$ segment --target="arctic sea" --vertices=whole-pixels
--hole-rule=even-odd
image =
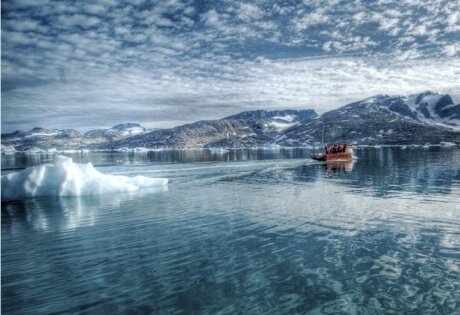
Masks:
[[[357,160],[351,163],[322,164],[309,159],[310,150],[232,150],[228,152],[192,151],[165,151],[135,154],[115,153],[94,153],[71,156],[75,162],[90,162],[103,174],[169,178],[169,185],[149,188],[133,193],[68,198],[44,197],[2,203],[1,293],[2,313],[7,314],[125,314],[460,314],[460,150],[456,148],[408,148],[362,148],[356,150]],[[49,161],[51,156],[29,156],[17,154],[2,157],[2,175]]]

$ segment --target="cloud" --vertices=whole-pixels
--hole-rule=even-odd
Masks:
[[[214,26],[217,27],[221,25],[221,18],[219,14],[217,13],[215,9],[213,9],[207,12],[202,15],[202,21],[206,24],[210,26]]]
[[[318,9],[316,11],[306,15],[296,20],[294,23],[296,30],[300,31],[305,30],[314,25],[322,24],[327,22],[329,21],[329,17],[324,13],[324,10]]]
[[[66,27],[78,26],[83,27],[90,27],[98,25],[101,21],[100,19],[92,16],[89,16],[81,14],[76,14],[72,15],[68,15],[58,16],[57,21],[61,26]]]
[[[458,43],[454,43],[456,44],[447,45],[444,47],[444,51],[446,55],[452,57],[458,54],[459,51],[460,53],[460,44]]]
[[[210,118],[252,108],[291,107],[300,108],[312,106],[321,111],[364,97],[379,93],[409,93],[431,89],[455,94],[459,84],[455,70],[460,54],[460,17],[454,1],[443,0],[439,3],[428,1],[342,1],[338,0],[290,1],[263,1],[251,2],[220,0],[204,4],[189,0],[152,1],[96,0],[90,3],[66,0],[61,2],[19,0],[2,2],[2,128],[10,129],[23,125],[25,121],[38,125],[54,124],[58,128],[62,123],[78,127],[80,121],[110,125],[127,117],[154,125],[165,126],[167,122]]]
[[[137,121],[150,126],[168,126],[166,122],[189,122],[202,119],[216,119],[235,112],[252,109],[300,108],[311,108],[323,112],[356,100],[382,93],[393,94],[404,94],[417,93],[429,89],[451,94],[458,99],[457,74],[454,69],[460,69],[460,61],[449,59],[435,62],[393,62],[390,68],[385,60],[344,58],[272,60],[261,58],[255,61],[218,60],[220,73],[209,76],[205,75],[211,63],[198,59],[189,59],[187,67],[178,65],[174,69],[164,68],[150,72],[133,68],[119,71],[89,69],[87,73],[87,79],[74,80],[75,74],[69,73],[66,83],[51,80],[45,87],[32,85],[9,93],[4,99],[5,103],[14,102],[16,106],[4,112],[3,120],[14,129],[24,127],[13,123],[18,115],[27,121],[35,121],[44,126],[60,127],[64,125],[80,128],[82,123],[109,126],[121,121]]]
[[[250,21],[259,19],[263,16],[263,12],[260,8],[253,4],[245,3],[241,3],[237,14],[238,18],[246,22],[250,22]]]

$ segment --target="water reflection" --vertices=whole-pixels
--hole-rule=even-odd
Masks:
[[[327,173],[342,173],[340,172],[346,173],[350,173],[353,169],[355,162],[356,161],[329,161],[323,164],[325,168]]]
[[[98,219],[101,219],[98,209],[103,209],[120,207],[124,203],[143,198],[146,196],[153,197],[160,193],[169,191],[167,186],[159,186],[137,192],[118,194],[108,194],[95,196],[75,197],[47,197],[33,198],[20,201],[2,202],[2,230],[6,233],[23,233],[26,231],[41,231],[45,232],[60,231],[68,231],[87,226],[93,226]]]
[[[289,159],[302,158],[310,155],[310,149],[295,148],[293,149],[279,149],[275,150],[257,149],[233,149],[226,152],[217,152],[205,149],[175,150],[163,150],[157,151],[128,153],[118,152],[94,152],[82,154],[63,154],[72,158],[76,162],[81,163],[92,162],[94,166],[113,165],[133,165],[159,163],[187,163],[217,161],[241,161],[258,160],[281,159]],[[2,170],[22,168],[52,161],[54,156],[53,154],[40,154],[36,155],[16,154],[14,155],[2,156]]]
[[[9,314],[85,312],[94,313],[228,313],[301,313],[312,312],[328,314],[349,313],[410,312],[428,314],[456,313],[460,296],[455,288],[458,283],[459,215],[451,202],[435,213],[431,205],[421,204],[416,197],[401,204],[398,200],[359,195],[334,182],[322,165],[303,165],[293,169],[316,170],[320,177],[301,185],[272,185],[267,182],[255,186],[251,181],[215,182],[211,185],[171,186],[169,192],[122,197],[113,199],[83,198],[79,200],[29,200],[26,205],[8,204],[7,220],[2,220],[2,309]],[[295,174],[289,170],[282,181],[290,177]]]
[[[9,314],[50,313],[201,313],[206,314],[263,313],[310,313],[329,314],[352,313],[373,314],[377,313],[454,314],[459,312],[460,234],[458,150],[390,150],[358,149],[358,159],[353,165],[339,164],[330,166],[305,159],[224,162],[144,164],[138,167],[120,164],[102,169],[106,172],[116,172],[128,175],[143,174],[173,178],[167,191],[144,191],[129,195],[111,195],[83,198],[43,198],[2,204],[2,310]],[[146,163],[141,158],[133,157],[133,163]],[[108,161],[119,157],[99,158]]]
[[[460,150],[407,150],[384,148],[378,150],[372,149],[366,149],[358,150],[358,161],[335,163],[322,163],[320,167],[308,164],[294,168],[294,181],[312,181],[324,176],[329,180],[347,186],[359,188],[367,188],[369,192],[376,196],[383,197],[393,197],[404,192],[409,192],[424,195],[445,195],[452,194],[452,189],[460,187],[460,170],[459,166],[460,156]],[[364,193],[361,189],[360,193]]]

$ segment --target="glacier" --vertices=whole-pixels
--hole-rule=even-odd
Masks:
[[[153,178],[142,176],[129,177],[118,175],[109,175],[103,174],[96,170],[91,163],[82,164],[73,162],[71,158],[60,155],[56,155],[51,163],[44,164],[27,168],[21,171],[1,176],[1,200],[14,200],[42,196],[72,196],[95,195],[112,193],[133,192],[145,188],[157,186],[166,186],[169,180],[165,178]]]

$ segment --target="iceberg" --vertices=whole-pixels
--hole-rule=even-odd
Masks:
[[[228,149],[222,148],[208,148],[209,152],[215,154],[224,154],[230,152]]]
[[[105,175],[96,170],[91,163],[80,164],[74,163],[71,158],[59,155],[56,155],[51,163],[30,167],[21,171],[1,176],[1,200],[15,200],[33,197],[44,196],[72,196],[95,195],[112,193],[133,192],[143,188],[167,185],[169,179],[163,178],[153,178],[142,176],[129,177],[118,175]]]
[[[47,152],[47,151],[37,147],[34,147],[24,152],[28,155],[33,155],[38,154],[36,155],[42,154],[46,154]]]
[[[456,145],[455,143],[443,141],[439,143],[441,144],[440,145],[443,147],[455,147]]]

